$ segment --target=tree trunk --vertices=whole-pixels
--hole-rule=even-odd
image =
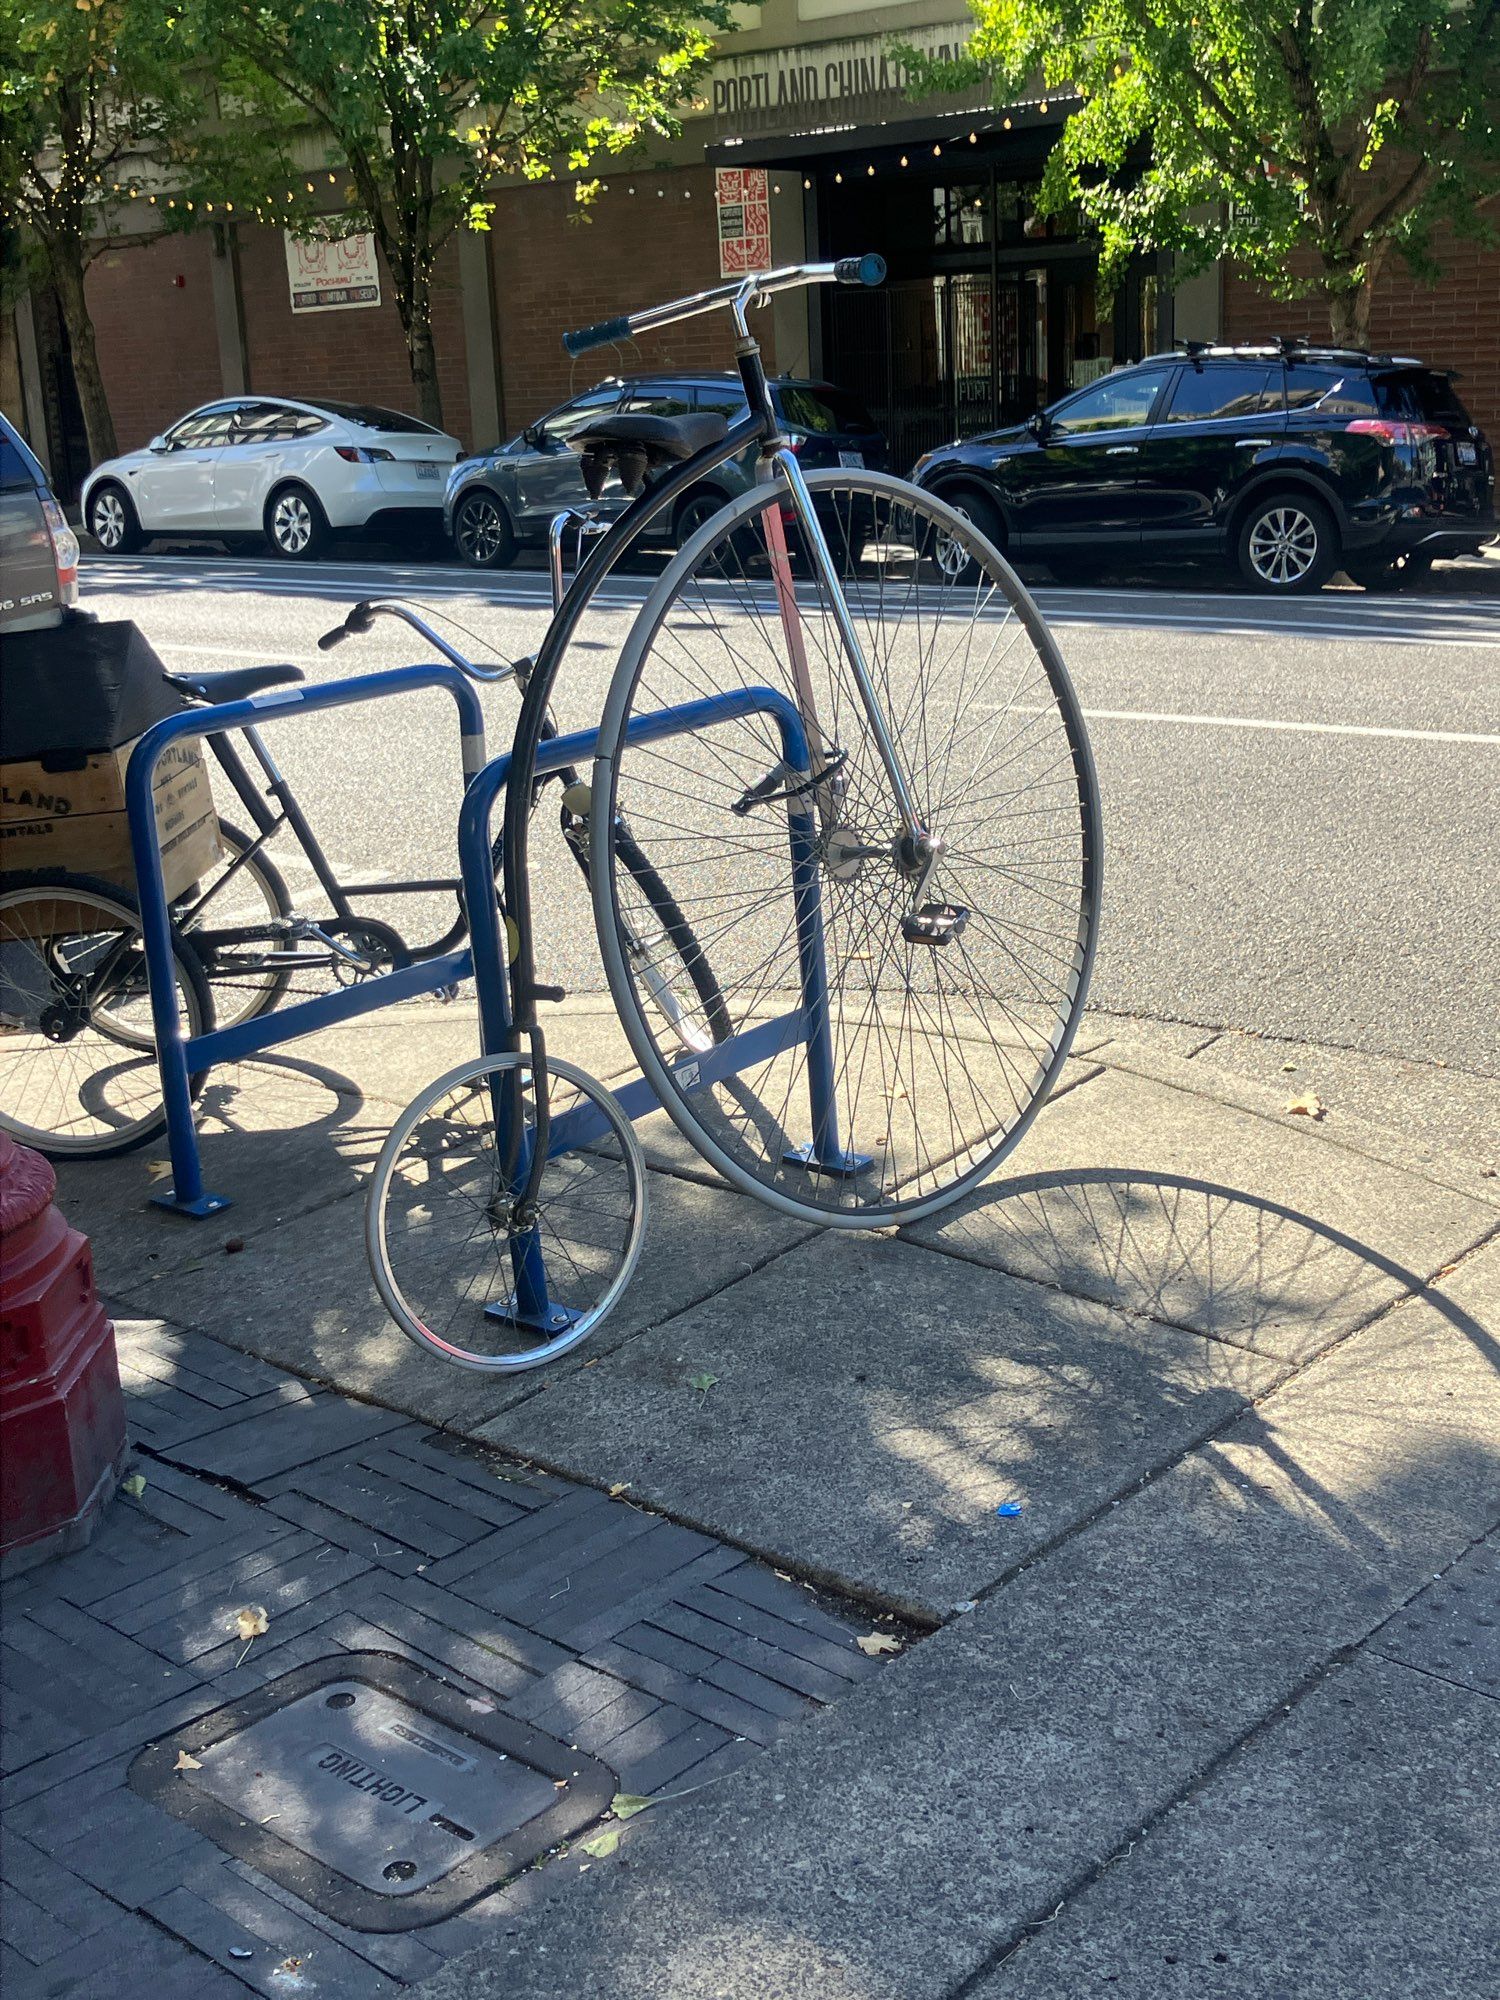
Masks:
[[[419,412],[422,419],[439,429],[444,428],[443,404],[437,376],[437,364],[430,317],[430,298],[423,284],[422,308],[419,316],[415,314],[407,337],[412,378],[418,392]]]
[[[83,258],[71,244],[53,244],[48,260],[71,350],[71,359],[92,463],[96,465],[117,453],[116,433],[99,365],[94,330],[86,299]]]

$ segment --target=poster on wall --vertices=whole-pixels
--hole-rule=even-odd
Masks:
[[[291,303],[293,313],[326,311],[380,305],[380,279],[373,234],[365,233],[335,238],[294,236],[290,231],[284,231]]]
[[[768,173],[763,169],[720,169],[716,170],[716,195],[721,276],[730,277],[771,268]]]

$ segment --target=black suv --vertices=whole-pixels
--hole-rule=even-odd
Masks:
[[[733,425],[747,416],[747,403],[737,374],[615,377],[570,400],[508,442],[460,461],[449,476],[444,505],[445,525],[465,562],[484,569],[508,566],[521,546],[545,544],[550,519],[563,508],[589,505],[578,454],[567,441],[584,424],[615,411],[671,417],[697,413],[720,413]],[[827,383],[779,377],[771,382],[773,400],[783,427],[805,469],[852,464],[886,470],[889,460],[887,441],[863,406],[847,393]],[[747,489],[751,472],[742,458],[722,465],[679,501],[666,532],[679,544],[727,501]],[[597,503],[607,515],[623,511],[630,498],[612,473]]]
[[[1339,567],[1368,589],[1398,588],[1425,574],[1435,556],[1475,552],[1496,534],[1494,473],[1490,446],[1466,413],[1448,375],[1412,360],[1282,341],[1252,348],[1197,344],[1110,372],[1017,427],[941,448],[918,461],[913,477],[953,502],[991,539],[1017,556],[1044,558],[1064,581],[1121,562],[1194,556],[1231,557],[1250,586],[1282,596],[1318,589]],[[943,566],[961,575],[969,559],[956,542],[943,551]]]

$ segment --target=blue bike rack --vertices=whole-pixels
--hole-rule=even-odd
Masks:
[[[473,974],[479,1005],[482,1055],[500,1054],[512,1046],[510,984],[494,873],[492,820],[513,768],[510,752],[486,762],[482,709],[472,684],[453,666],[433,663],[321,684],[280,688],[231,703],[185,710],[151,726],[136,745],[126,775],[126,797],[173,1178],[171,1189],[151,1197],[155,1205],[198,1220],[224,1211],[230,1201],[204,1189],[189,1082],[192,1074],[377,1010],[390,1003],[452,986]],[[428,688],[445,688],[458,706],[465,787],[458,823],[460,870],[470,931],[466,947],[197,1037],[185,1036],[172,964],[171,929],[151,792],[158,758],[172,742]],[[838,1129],[814,818],[809,804],[797,801],[789,817],[790,855],[802,996],[797,1008],[676,1063],[673,1074],[683,1090],[701,1089],[801,1044],[807,1043],[812,1140],[787,1158],[832,1175],[857,1171],[861,1162],[842,1150]],[[788,770],[810,776],[809,746],[799,713],[784,696],[768,688],[746,688],[636,718],[627,726],[627,744],[655,742],[760,712],[776,721]],[[516,1294],[490,1311],[550,1335],[567,1322],[566,1310],[549,1301],[538,1241],[515,1251]],[[598,731],[592,729],[544,741],[529,776],[540,777],[593,760]],[[587,1144],[607,1130],[594,1107],[584,1106],[552,1123],[549,1158]],[[643,1075],[612,1093],[632,1121],[659,1109],[658,1093]]]

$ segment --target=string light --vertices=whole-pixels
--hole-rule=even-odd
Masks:
[[[1007,131],[1012,130],[1012,121],[1010,117],[1006,116],[1003,121],[1003,129]]]
[[[903,169],[909,167],[909,161],[907,156],[904,153],[900,158],[899,164]]]
[[[941,148],[940,144],[934,144],[932,151],[934,157],[941,157]]]
[[[811,190],[813,184],[810,178],[804,178],[802,183],[804,191]]]
[[[1041,114],[1046,114],[1048,111],[1048,101],[1044,99],[1041,102],[1039,108]]]
[[[972,145],[977,143],[977,133],[972,131],[968,136],[968,142]]]
[[[843,178],[841,171],[835,173],[834,179],[836,184],[842,184]]]
[[[873,164],[867,165],[867,176],[873,177],[875,173],[875,168]]]

